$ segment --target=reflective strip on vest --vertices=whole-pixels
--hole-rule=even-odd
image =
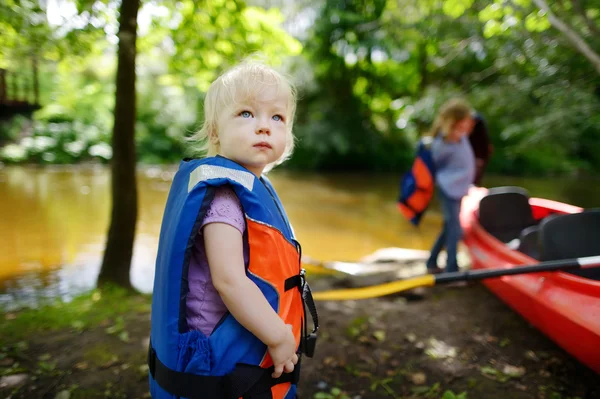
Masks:
[[[221,178],[232,180],[240,184],[250,191],[252,191],[255,177],[252,173],[220,166],[212,165],[200,165],[190,173],[188,188],[188,193],[200,182]]]

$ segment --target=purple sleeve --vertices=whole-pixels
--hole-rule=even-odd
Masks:
[[[245,230],[245,223],[244,214],[239,200],[231,188],[227,186],[222,186],[216,189],[215,196],[208,209],[202,223],[201,229],[207,224],[216,222],[223,223],[233,226],[243,234]]]

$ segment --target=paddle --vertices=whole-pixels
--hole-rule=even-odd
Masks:
[[[541,262],[534,265],[518,266],[511,268],[472,270],[463,272],[443,273],[435,275],[430,274],[369,287],[324,291],[312,293],[314,300],[349,300],[373,298],[401,292],[419,287],[431,286],[460,281],[472,281],[505,276],[539,272],[582,269],[596,267],[600,267],[600,256],[592,256],[579,258]]]

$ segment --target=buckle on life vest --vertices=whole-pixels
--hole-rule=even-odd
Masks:
[[[307,357],[311,358],[314,356],[318,335],[315,333],[310,333],[305,337],[304,344],[304,353]]]
[[[305,316],[303,330],[304,330],[302,346],[303,351],[306,355],[306,356],[311,358],[314,356],[318,334],[319,325],[317,309],[312,296],[312,292],[309,285],[305,282],[302,292],[302,296],[305,307],[307,308],[311,316],[313,324],[313,329],[311,333],[308,333],[308,329]]]
[[[305,275],[306,273],[305,269],[301,269],[299,274],[286,279],[285,284],[285,292],[296,287],[299,289],[305,309],[307,308],[312,319],[314,328],[312,332],[308,334],[307,322],[307,318],[304,316],[304,324],[302,330],[301,343],[300,348],[302,353],[311,358],[314,356],[318,335],[317,333],[319,328],[318,315],[310,287],[306,281]]]

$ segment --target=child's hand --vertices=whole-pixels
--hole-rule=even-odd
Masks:
[[[298,357],[296,353],[296,344],[291,325],[286,325],[285,331],[278,342],[267,347],[274,364],[274,371],[272,375],[273,378],[279,378],[283,372],[289,373],[293,371],[298,361]]]

